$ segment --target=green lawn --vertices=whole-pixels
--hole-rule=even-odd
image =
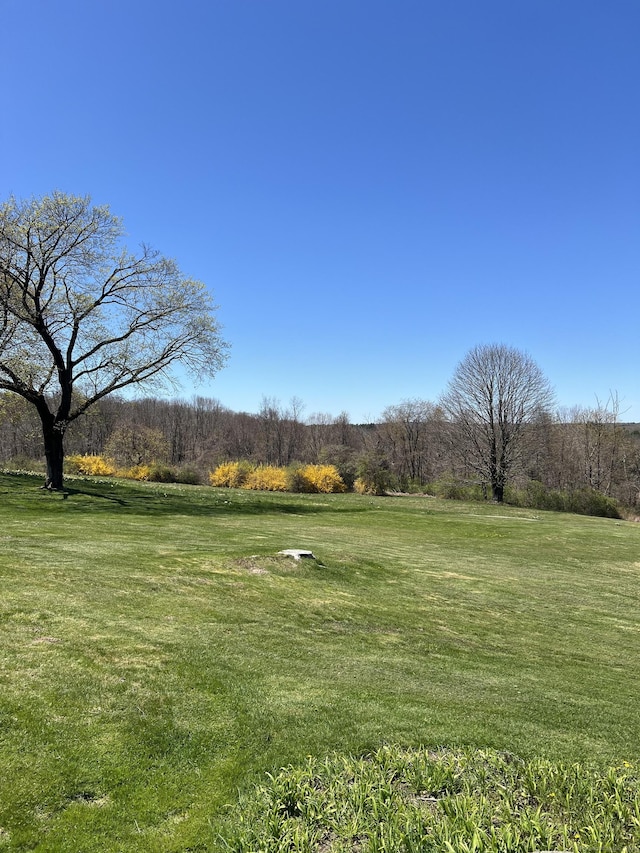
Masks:
[[[351,495],[285,495],[106,481],[70,480],[68,495],[40,492],[37,479],[0,474],[0,850],[75,851],[210,851],[239,795],[282,766],[339,751],[359,755],[385,745],[494,748],[522,756],[606,766],[640,762],[638,698],[640,694],[640,526],[629,523],[419,497],[374,498]],[[274,556],[282,548],[312,549],[318,561],[295,561]]]

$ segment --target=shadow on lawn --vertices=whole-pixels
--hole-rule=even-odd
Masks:
[[[331,503],[323,501],[324,495],[289,495],[231,490],[227,491],[198,489],[178,491],[171,487],[143,486],[133,483],[112,483],[83,481],[82,486],[69,480],[63,492],[45,492],[38,487],[42,480],[32,476],[4,474],[0,476],[0,491],[4,492],[5,500],[15,498],[16,504],[35,511],[56,512],[104,513],[161,516],[179,515],[205,517],[219,516],[280,514],[297,515],[312,515],[336,511],[349,513],[365,511],[365,506],[342,505],[338,507]]]
[[[231,497],[227,499],[209,500],[200,502],[181,498],[169,493],[154,495],[140,494],[123,496],[104,492],[98,492],[81,489],[67,489],[67,500],[70,506],[76,498],[96,499],[91,508],[111,510],[116,504],[118,514],[123,512],[129,514],[208,516],[282,514],[307,515],[337,511],[333,507],[292,503],[275,500],[262,500],[258,497],[253,497],[249,500],[235,499]],[[78,508],[86,510],[90,503],[85,500],[78,502]],[[346,511],[360,511],[356,508],[350,508]],[[100,505],[100,501],[106,502]]]

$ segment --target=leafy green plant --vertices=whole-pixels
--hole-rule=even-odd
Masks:
[[[541,759],[525,760],[492,750],[406,749],[395,746],[386,746],[364,757],[333,755],[325,759],[308,758],[303,766],[288,766],[275,775],[268,774],[268,781],[245,796],[228,823],[232,827],[223,838],[224,847],[237,853],[300,851],[349,851],[441,851],[445,853],[507,853],[528,850],[559,850],[610,853],[640,851],[640,785],[637,771],[629,764],[600,773],[578,764],[556,763]]]

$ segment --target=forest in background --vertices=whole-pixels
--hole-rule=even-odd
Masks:
[[[152,463],[170,467],[177,480],[208,483],[208,473],[227,460],[245,460],[256,465],[335,464],[348,488],[357,477],[367,476],[379,491],[425,491],[447,497],[488,497],[486,485],[460,451],[451,423],[436,402],[412,399],[387,407],[375,423],[352,424],[347,413],[304,415],[304,403],[295,397],[287,406],[265,396],[257,414],[231,411],[215,399],[197,396],[190,400],[169,400],[151,397],[130,400],[113,395],[99,402],[69,428],[66,437],[66,454],[103,455],[124,467]],[[514,501],[518,489],[549,508],[567,508],[554,505],[553,493],[575,493],[590,490],[636,510],[640,504],[640,425],[621,422],[618,401],[613,394],[607,402],[590,409],[576,408],[543,413],[528,425],[511,476],[506,500]],[[32,469],[44,464],[41,427],[35,410],[16,394],[0,394],[0,464],[5,468]]]

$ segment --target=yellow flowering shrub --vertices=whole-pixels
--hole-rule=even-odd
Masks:
[[[252,471],[253,467],[250,463],[244,462],[226,462],[218,466],[214,471],[209,474],[209,481],[212,486],[217,487],[238,488],[243,486],[248,476]]]
[[[324,493],[336,493],[346,491],[346,487],[336,467],[328,464],[322,465],[309,465],[302,466],[298,473],[302,479],[304,486],[304,491]]]
[[[354,482],[353,488],[356,493],[361,494],[367,494],[371,493],[370,488],[366,482],[362,478],[357,478]]]
[[[97,455],[72,455],[67,457],[67,462],[80,474],[91,476],[112,476],[116,475],[116,467],[112,459]]]
[[[215,487],[242,488],[255,490],[333,493],[346,491],[346,487],[335,465],[297,465],[287,468],[269,465],[254,466],[246,461],[221,463],[214,471],[209,473],[209,483]]]
[[[242,487],[248,489],[271,491],[287,491],[287,474],[286,469],[273,466],[259,466],[250,472],[245,481]]]
[[[146,481],[150,479],[151,469],[150,465],[139,464],[125,469],[119,469],[117,472],[117,476],[124,478],[140,481]]]

